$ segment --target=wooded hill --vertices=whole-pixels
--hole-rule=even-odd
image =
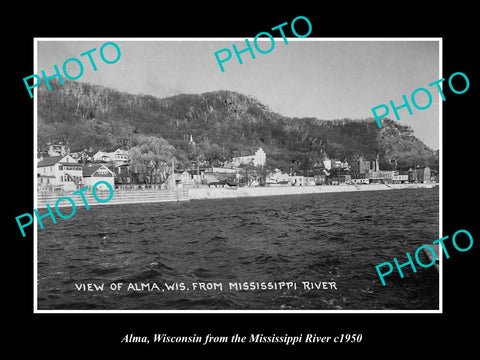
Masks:
[[[321,120],[314,118],[291,118],[275,113],[256,99],[236,92],[223,90],[199,94],[183,94],[165,98],[158,98],[148,95],[133,95],[97,85],[69,81],[62,85],[52,82],[52,90],[48,91],[45,87],[38,87],[38,143],[40,147],[48,141],[62,141],[68,144],[73,152],[85,149],[108,150],[119,146],[132,147],[140,135],[162,138],[162,144],[171,145],[175,156],[185,167],[198,158],[213,162],[231,159],[235,151],[239,153],[249,153],[261,146],[267,154],[267,165],[285,170],[304,170],[311,169],[326,157],[341,160],[349,160],[359,155],[373,160],[379,153],[382,169],[392,169],[392,160],[397,160],[397,169],[407,169],[411,166],[426,165],[438,169],[438,154],[417,139],[411,128],[396,121],[386,120],[381,130],[373,119],[354,120],[350,119],[334,120]],[[188,144],[191,134],[196,144],[194,147]]]

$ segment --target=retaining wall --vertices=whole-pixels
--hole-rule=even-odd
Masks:
[[[187,189],[179,189],[177,190],[136,190],[132,191],[124,190],[115,190],[111,199],[105,203],[101,203],[96,200],[90,190],[84,192],[84,194],[86,201],[89,206],[96,205],[113,205],[118,204],[141,203],[167,202],[178,201],[189,201],[189,194]],[[69,197],[74,201],[76,206],[85,206],[81,194],[72,195],[72,193],[64,192],[38,192],[37,197],[37,208],[46,208],[46,204],[49,204],[53,208],[57,200],[62,197]],[[110,191],[100,191],[97,189],[96,194],[99,199],[107,199],[110,194]],[[67,200],[63,200],[59,203],[59,207],[71,207],[71,203]]]

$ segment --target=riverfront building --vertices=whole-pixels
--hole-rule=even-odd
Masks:
[[[79,163],[69,155],[57,156],[46,157],[37,163],[37,185],[41,188],[55,188],[67,191],[74,191],[77,189],[77,185],[82,181],[83,176],[82,169],[82,165]]]
[[[394,172],[392,176],[392,182],[395,183],[407,183],[408,181],[408,173],[404,172]]]
[[[94,185],[99,181],[104,181],[110,184],[113,189],[114,187],[114,172],[113,172],[103,164],[91,164],[91,165],[83,167],[82,172],[83,179],[82,180],[82,185],[87,186],[90,188]],[[103,186],[106,188],[106,185],[102,184],[98,187],[101,191]]]
[[[350,173],[353,178],[366,178],[366,174],[370,172],[376,172],[380,171],[378,155],[375,160],[371,161],[372,160],[366,160],[362,157],[359,158],[349,163],[350,167]]]
[[[424,168],[420,168],[416,169],[417,175],[417,179],[419,183],[429,183],[431,180],[431,172],[429,167],[428,166]]]

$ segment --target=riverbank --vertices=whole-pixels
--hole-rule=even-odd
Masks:
[[[222,188],[216,188],[212,187],[171,190],[115,190],[112,199],[106,203],[100,203],[96,201],[90,191],[84,192],[85,200],[89,205],[110,205],[133,204],[164,202],[177,202],[181,201],[215,199],[247,197],[275,196],[308,194],[343,192],[374,191],[387,190],[421,188],[432,188],[435,184],[372,184],[368,185],[340,185],[306,186],[258,187]],[[61,197],[70,196],[75,202],[76,206],[84,207],[84,203],[80,195],[74,195],[62,192],[51,192],[49,193],[39,193],[37,197],[37,208],[46,208],[46,204],[50,204],[52,208],[56,203]],[[69,201],[63,201],[58,204],[59,207],[71,206]]]
[[[249,188],[245,187],[239,188],[195,188],[189,190],[189,196],[190,200],[218,199],[223,198],[253,197],[266,196],[292,195],[343,192],[374,191],[406,189],[431,188],[436,184],[370,184],[368,185],[335,185],[313,186],[293,186],[271,187],[257,187]]]

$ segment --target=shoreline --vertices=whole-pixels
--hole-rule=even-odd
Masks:
[[[267,187],[239,188],[197,188],[189,189],[189,196],[190,200],[201,200],[214,199],[235,198],[270,196],[297,195],[306,194],[332,193],[343,192],[376,191],[396,190],[405,189],[415,189],[432,188],[440,185],[436,183],[428,184],[379,184],[357,185],[337,185],[303,186],[289,186]]]
[[[378,191],[406,189],[432,188],[438,184],[371,184],[367,185],[343,185],[287,186],[227,188],[197,188],[170,190],[137,190],[133,191],[119,190],[114,191],[112,199],[106,203],[100,203],[94,200],[93,196],[90,191],[84,192],[85,198],[88,202],[89,206],[95,206],[99,205],[103,206],[114,205],[172,202],[178,202],[217,199],[242,198],[251,197],[274,196],[347,192],[370,191]],[[37,208],[46,208],[46,204],[50,204],[52,208],[60,198],[66,196],[71,196],[71,194],[61,193],[48,193],[46,194],[38,194],[37,199]],[[77,207],[84,207],[84,204],[79,194],[71,198],[73,198]],[[64,201],[57,207],[62,207],[71,206],[68,201]]]

